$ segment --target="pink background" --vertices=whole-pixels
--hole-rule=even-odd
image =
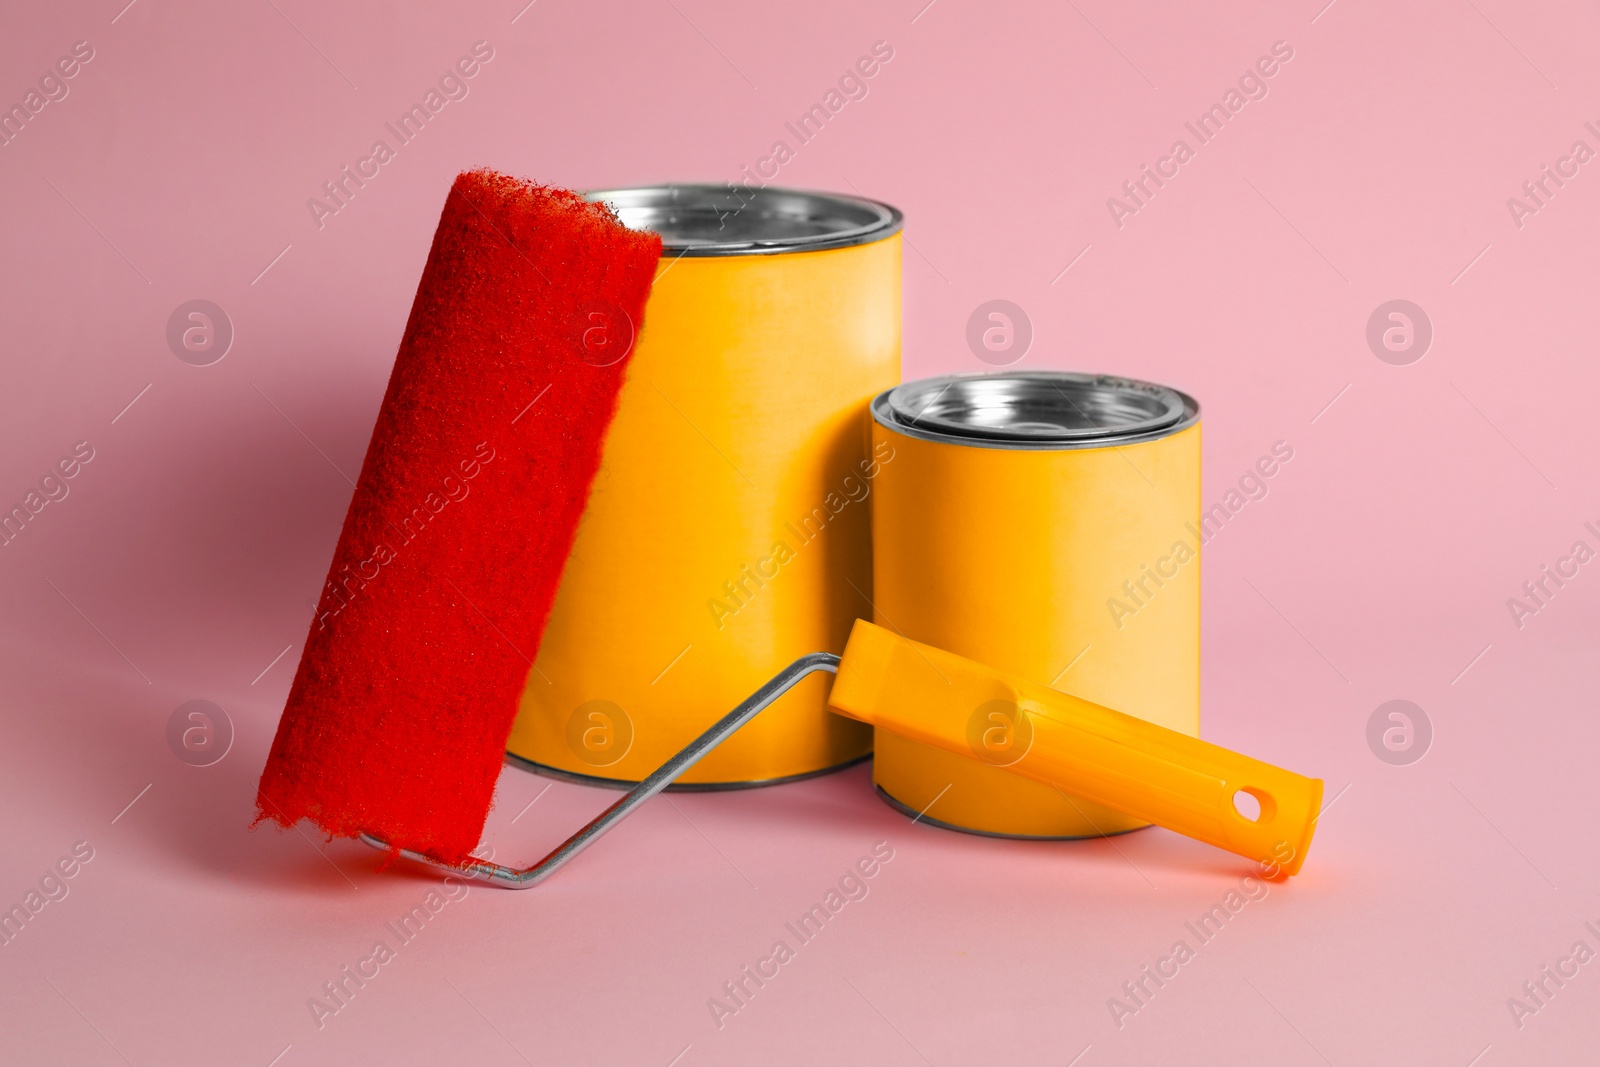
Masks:
[[[11,11],[0,39],[0,102],[16,101],[79,39],[96,55],[0,155],[0,305],[8,359],[0,407],[0,503],[9,509],[80,439],[96,456],[1,555],[0,905],[11,907],[80,839],[96,855],[0,954],[0,1036],[7,1062],[95,1064],[596,1063],[1554,1064],[1592,1060],[1600,1008],[1600,963],[1589,963],[1519,1028],[1506,1002],[1600,923],[1594,643],[1600,616],[1600,568],[1590,564],[1519,630],[1505,602],[1600,520],[1593,347],[1600,164],[1590,163],[1519,229],[1505,202],[1600,121],[1593,8],[1487,0],[1192,5],[897,3],[767,6],[706,0],[452,4],[448,15],[393,2],[346,12],[299,0],[95,2]],[[735,178],[879,39],[895,56],[777,180],[880,197],[906,210],[905,372],[983,369],[963,341],[971,309],[995,297],[1024,306],[1036,335],[1022,366],[1112,371],[1180,385],[1206,405],[1206,501],[1215,501],[1279,439],[1296,455],[1205,553],[1205,736],[1325,779],[1332,799],[1303,875],[1249,905],[1119,1030],[1106,1004],[1249,871],[1247,863],[1160,830],[1078,845],[999,842],[913,825],[872,797],[867,768],[765,792],[658,799],[549,885],[525,894],[478,888],[448,906],[321,1030],[305,1003],[438,883],[349,842],[246,829],[254,790],[358,467],[447,184],[458,168],[481,163],[571,187]],[[480,38],[496,50],[469,89],[319,231],[305,203]],[[706,1004],[878,840],[896,856],[816,940],[719,1030]],[[1119,230],[1105,203],[1279,39],[1295,50],[1268,87]],[[534,858],[612,796],[558,783],[513,827],[546,781],[508,769],[488,835],[503,860]],[[164,736],[173,708],[195,698],[225,707],[238,733],[225,759],[201,769],[175,759]],[[167,349],[167,316],[194,297],[222,305],[238,335],[220,363],[191,367]],[[1425,308],[1436,337],[1420,362],[1393,367],[1367,348],[1368,315],[1396,297]],[[1423,760],[1392,767],[1368,750],[1368,716],[1395,697],[1421,705],[1436,734]]]

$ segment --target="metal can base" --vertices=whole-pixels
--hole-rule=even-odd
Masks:
[[[675,783],[666,787],[666,792],[718,792],[751,789],[793,783],[834,773],[871,759],[872,753],[868,753],[829,767],[789,776],[760,780],[705,783]],[[624,790],[633,788],[639,782],[582,774],[538,763],[507,751],[504,760],[511,765],[545,777],[576,784]]]
[[[1006,833],[976,829],[942,821],[921,813],[898,800],[876,783],[873,789],[888,806],[914,820],[947,830],[978,836],[1005,839],[1031,841],[1068,841],[1097,840],[1135,832],[1148,828],[1148,824],[1114,832],[1109,834],[1065,835],[1038,835]]]

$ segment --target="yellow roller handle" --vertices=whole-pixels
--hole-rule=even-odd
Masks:
[[[1237,854],[1290,875],[1298,873],[1309,848],[1321,802],[1323,783],[1201,740],[902,637],[866,621],[855,621],[829,699],[835,711],[914,740],[988,763]],[[1240,813],[1234,799],[1240,792],[1253,797],[1260,810],[1254,820]]]

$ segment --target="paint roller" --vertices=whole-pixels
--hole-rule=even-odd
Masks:
[[[549,876],[803,678],[819,670],[838,673],[830,702],[836,711],[922,742],[968,755],[1294,874],[1305,860],[1323,783],[917,643],[858,620],[842,657],[820,652],[798,659],[538,863],[523,870],[475,860],[524,676],[532,663],[592,480],[661,249],[658,237],[625,229],[608,209],[573,194],[482,170],[459,175],[447,198],[326,584],[258,790],[258,817],[287,827],[307,818],[331,836],[358,837],[372,846],[501,885],[529,887]],[[1247,818],[1234,803],[1240,793],[1255,798],[1260,813]]]

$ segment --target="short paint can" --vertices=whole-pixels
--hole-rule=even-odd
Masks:
[[[665,249],[587,507],[508,744],[509,754],[542,772],[591,782],[638,782],[796,657],[820,650],[841,652],[853,620],[866,612],[871,579],[869,503],[881,465],[872,457],[867,405],[874,394],[900,380],[902,216],[892,207],[855,197],[721,186],[665,186],[590,193],[613,206],[625,224],[661,233]],[[826,711],[828,680],[819,674],[801,684],[688,771],[680,781],[687,788],[733,787],[789,780],[846,766],[871,752],[871,730]]]
[[[1198,735],[1200,694],[1200,430],[1198,404],[1177,390],[1124,378],[1046,371],[946,376],[909,382],[880,393],[872,403],[874,446],[893,449],[873,494],[874,621],[912,638],[1191,735]],[[1025,729],[1002,709],[973,708],[967,758],[878,731],[874,761],[874,784],[891,805],[937,825],[978,833],[1024,837],[1087,837],[1133,830],[1147,824],[1002,769],[1025,752]]]

